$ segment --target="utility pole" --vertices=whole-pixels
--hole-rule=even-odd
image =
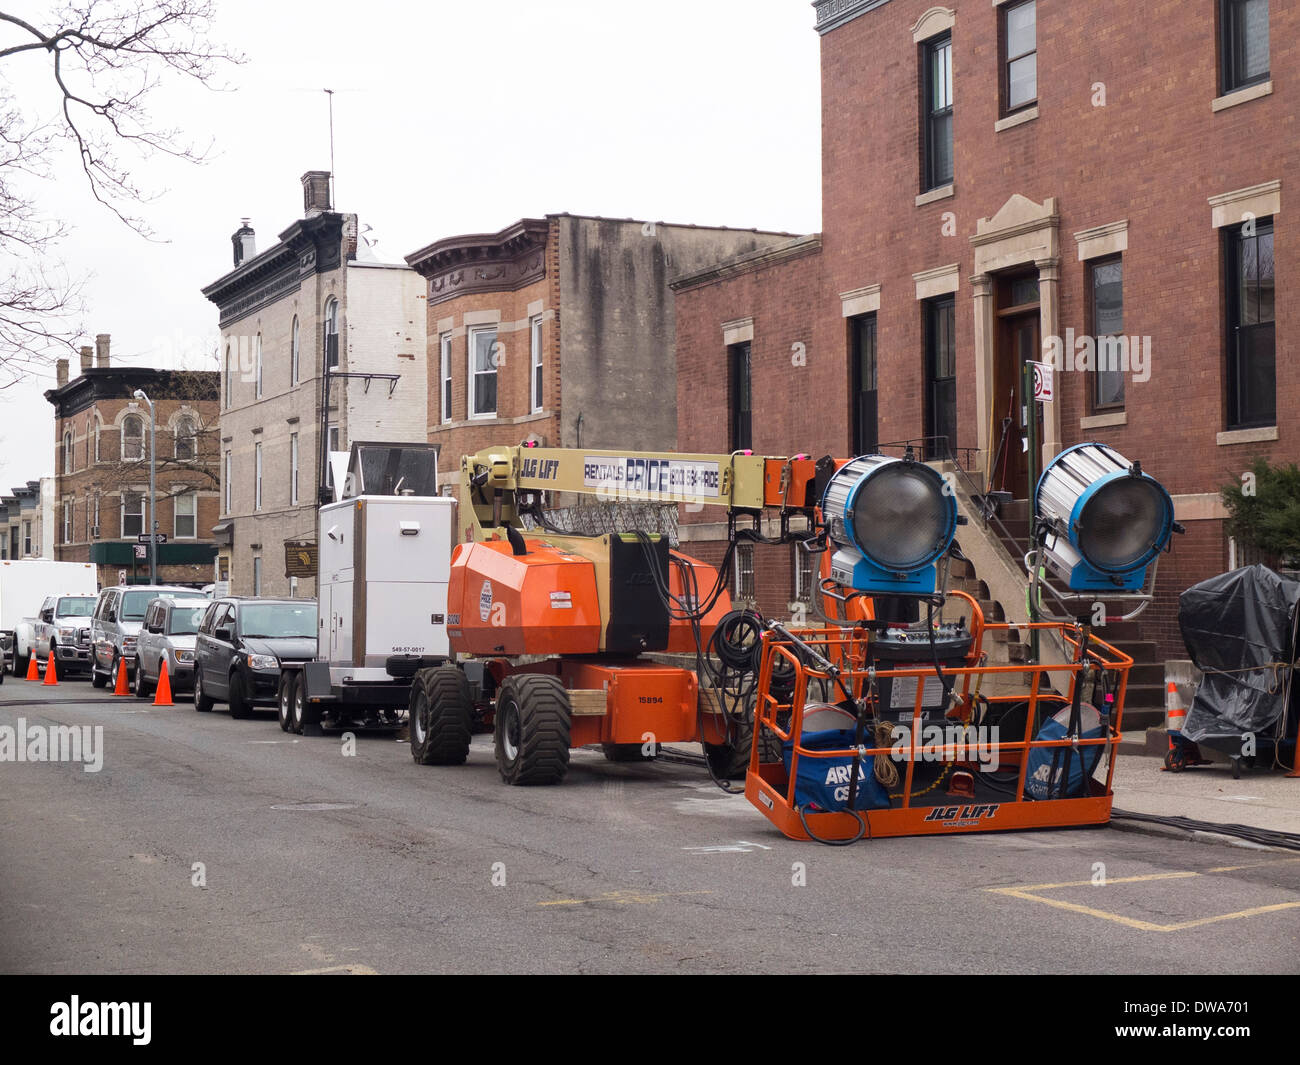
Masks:
[[[153,402],[142,390],[136,389],[133,396],[145,402],[149,406],[151,423],[150,430],[150,473],[149,506],[149,536],[150,584],[157,585],[157,534],[156,511],[156,416]]]

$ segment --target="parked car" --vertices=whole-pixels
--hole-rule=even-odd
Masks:
[[[159,682],[165,661],[170,688],[174,694],[193,690],[196,636],[199,626],[210,602],[207,598],[179,598],[161,597],[149,602],[137,642],[133,671],[133,688],[137,697],[143,699],[153,692]]]
[[[110,683],[116,688],[118,671],[125,667],[129,681],[134,664],[137,638],[149,603],[157,597],[194,598],[194,590],[175,586],[110,586],[100,592],[91,622],[91,681],[94,687],[101,688]]]
[[[32,652],[38,660],[47,662],[52,652],[57,663],[57,672],[61,677],[90,669],[90,621],[96,602],[95,595],[62,595],[47,597],[33,625]],[[20,663],[25,672],[26,661]]]
[[[210,711],[217,700],[228,702],[233,718],[247,718],[255,706],[273,707],[277,705],[282,662],[299,663],[314,659],[317,649],[317,606],[314,600],[223,597],[213,602],[207,608],[196,639],[196,658],[194,700],[196,711]]]

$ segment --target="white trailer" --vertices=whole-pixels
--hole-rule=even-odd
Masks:
[[[318,735],[322,728],[395,728],[401,725],[410,700],[411,680],[420,669],[443,664],[450,658],[445,619],[451,555],[456,535],[456,500],[437,495],[436,451],[426,445],[356,443],[352,449],[347,476],[334,481],[343,485],[340,500],[320,507],[318,537],[318,650],[314,661],[283,668],[279,695],[281,728],[294,732]]]
[[[4,660],[0,673],[2,682],[4,669],[10,667],[14,657],[16,632],[21,628],[25,634],[30,630],[34,633],[34,622],[46,597],[53,595],[96,595],[98,591],[96,566],[89,563],[63,562],[44,559],[0,560],[0,645],[3,649]],[[31,647],[23,648],[23,655],[30,654]]]

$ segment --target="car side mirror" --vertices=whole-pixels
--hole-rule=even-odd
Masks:
[[[221,626],[216,629],[214,635],[217,640],[223,642],[231,642],[233,634],[232,629],[228,626]]]

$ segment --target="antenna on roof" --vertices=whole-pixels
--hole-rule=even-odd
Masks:
[[[334,90],[325,87],[324,92],[328,95],[329,119],[330,159],[330,201],[332,206],[337,209],[338,200],[337,199],[334,178],[335,163],[334,156],[333,98]]]

